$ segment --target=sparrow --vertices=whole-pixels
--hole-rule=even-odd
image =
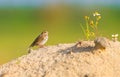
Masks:
[[[30,53],[32,47],[37,46],[41,48],[42,47],[44,47],[44,44],[47,42],[48,38],[48,31],[43,31],[32,43],[29,47],[28,49],[28,53]]]

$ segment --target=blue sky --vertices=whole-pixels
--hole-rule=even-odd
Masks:
[[[100,4],[105,5],[120,5],[120,0],[0,0],[0,6],[28,6],[26,5],[34,6],[38,5],[51,4],[61,3],[65,3],[76,4],[74,3],[85,5],[89,5],[93,4],[91,5],[96,4],[102,5]]]

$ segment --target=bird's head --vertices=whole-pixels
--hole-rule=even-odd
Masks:
[[[44,35],[48,35],[48,31],[43,31],[42,34]]]

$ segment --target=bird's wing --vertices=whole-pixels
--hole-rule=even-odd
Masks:
[[[41,36],[40,34],[32,43],[29,47],[29,48],[35,46],[37,42],[38,42]]]

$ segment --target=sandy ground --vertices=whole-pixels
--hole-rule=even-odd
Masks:
[[[93,41],[82,41],[80,45],[76,47],[76,43],[68,44],[61,44],[53,46],[48,46],[44,48],[41,48],[37,50],[33,50],[30,54],[24,55],[18,58],[0,66],[0,77],[120,77],[120,42],[114,42],[110,41],[110,46],[108,47],[104,50],[99,50],[101,49],[94,50],[94,45],[95,45]]]

